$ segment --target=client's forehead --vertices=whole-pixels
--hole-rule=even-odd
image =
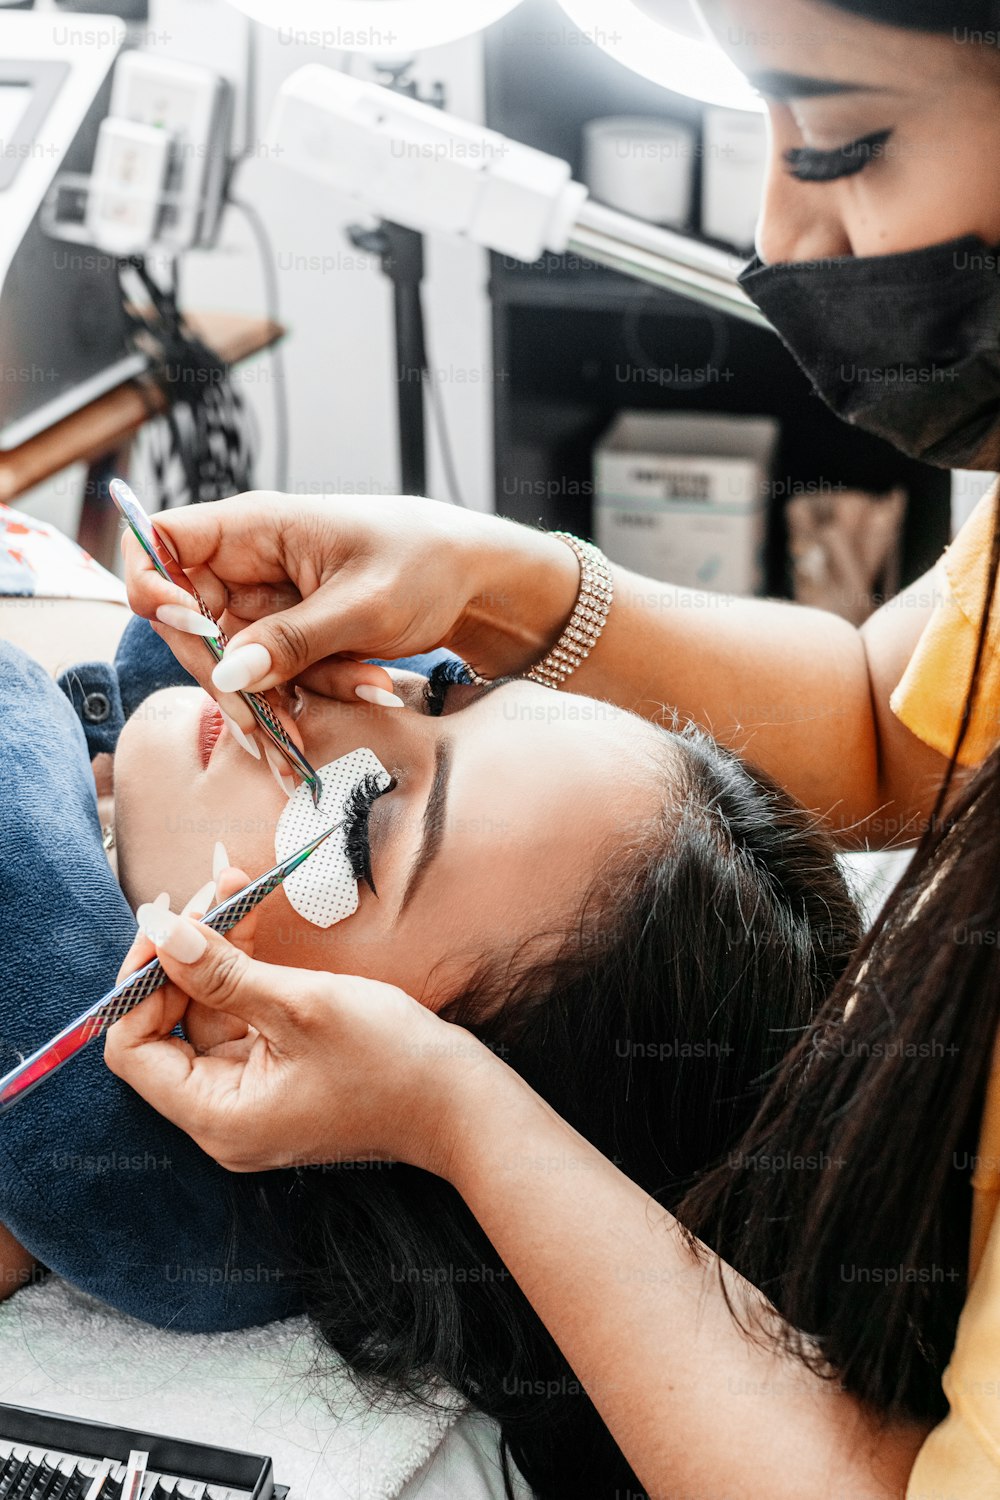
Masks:
[[[541,754],[549,767],[557,766],[560,747],[570,754],[579,776],[569,777],[570,762],[566,762],[568,779],[591,778],[595,783],[613,775],[616,764],[632,781],[645,779],[646,771],[655,783],[680,771],[684,753],[679,737],[661,724],[613,703],[588,696],[547,688],[526,680],[515,680],[479,704],[473,699],[462,712],[470,712],[469,727],[499,733],[529,769],[534,756]],[[644,706],[670,717],[672,711],[665,705],[651,702]]]

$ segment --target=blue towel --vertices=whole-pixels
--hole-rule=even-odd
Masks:
[[[99,1040],[63,1067],[56,1076],[0,1117],[0,1219],[39,1261],[100,1300],[157,1326],[202,1331],[239,1328],[297,1312],[299,1299],[264,1230],[256,1230],[248,1198],[252,1182],[233,1178],[108,1071]],[[70,703],[37,665],[14,647],[0,645],[0,762],[2,770],[0,894],[0,1029],[4,1070],[45,1042],[110,987],[135,933],[135,921],[104,856],[86,736]]]

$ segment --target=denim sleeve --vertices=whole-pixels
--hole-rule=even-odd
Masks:
[[[159,1326],[195,1331],[223,1330],[262,1323],[298,1310],[298,1300],[284,1265],[248,1207],[254,1186],[277,1176],[238,1178],[227,1173],[106,1069],[98,1040],[0,1118],[0,1219],[40,1262],[117,1309]],[[5,1071],[48,1039],[111,987],[135,932],[135,922],[104,855],[87,745],[72,704],[28,656],[0,642],[0,913],[0,1068]]]

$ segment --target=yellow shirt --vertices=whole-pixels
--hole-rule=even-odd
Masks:
[[[1000,497],[1000,484],[983,497],[943,559],[946,588],[903,676],[890,701],[891,709],[912,732],[947,758],[951,755],[972,672],[988,576],[993,520]],[[977,703],[958,759],[965,765],[978,765],[1000,741],[1000,605],[993,610],[987,647],[981,666]]]
[[[1000,1201],[1000,1046],[996,1047],[981,1128],[977,1163],[973,1175],[973,1207],[970,1258],[970,1290],[959,1325],[955,1347],[942,1383],[950,1405],[950,1415],[930,1435],[919,1454],[907,1490],[907,1500],[996,1500],[1000,1495],[1000,1216],[995,1212]],[[913,733],[948,757],[952,751],[972,671],[986,586],[992,534],[1000,490],[994,489],[979,505],[944,558],[945,589],[890,704],[895,714]],[[995,608],[980,675],[981,684],[960,755],[963,765],[979,764],[1000,742],[1000,619]]]

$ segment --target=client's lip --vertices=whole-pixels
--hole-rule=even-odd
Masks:
[[[224,723],[221,711],[215,701],[206,695],[206,700],[200,712],[198,721],[197,740],[200,760],[203,769],[207,767],[224,727]]]

